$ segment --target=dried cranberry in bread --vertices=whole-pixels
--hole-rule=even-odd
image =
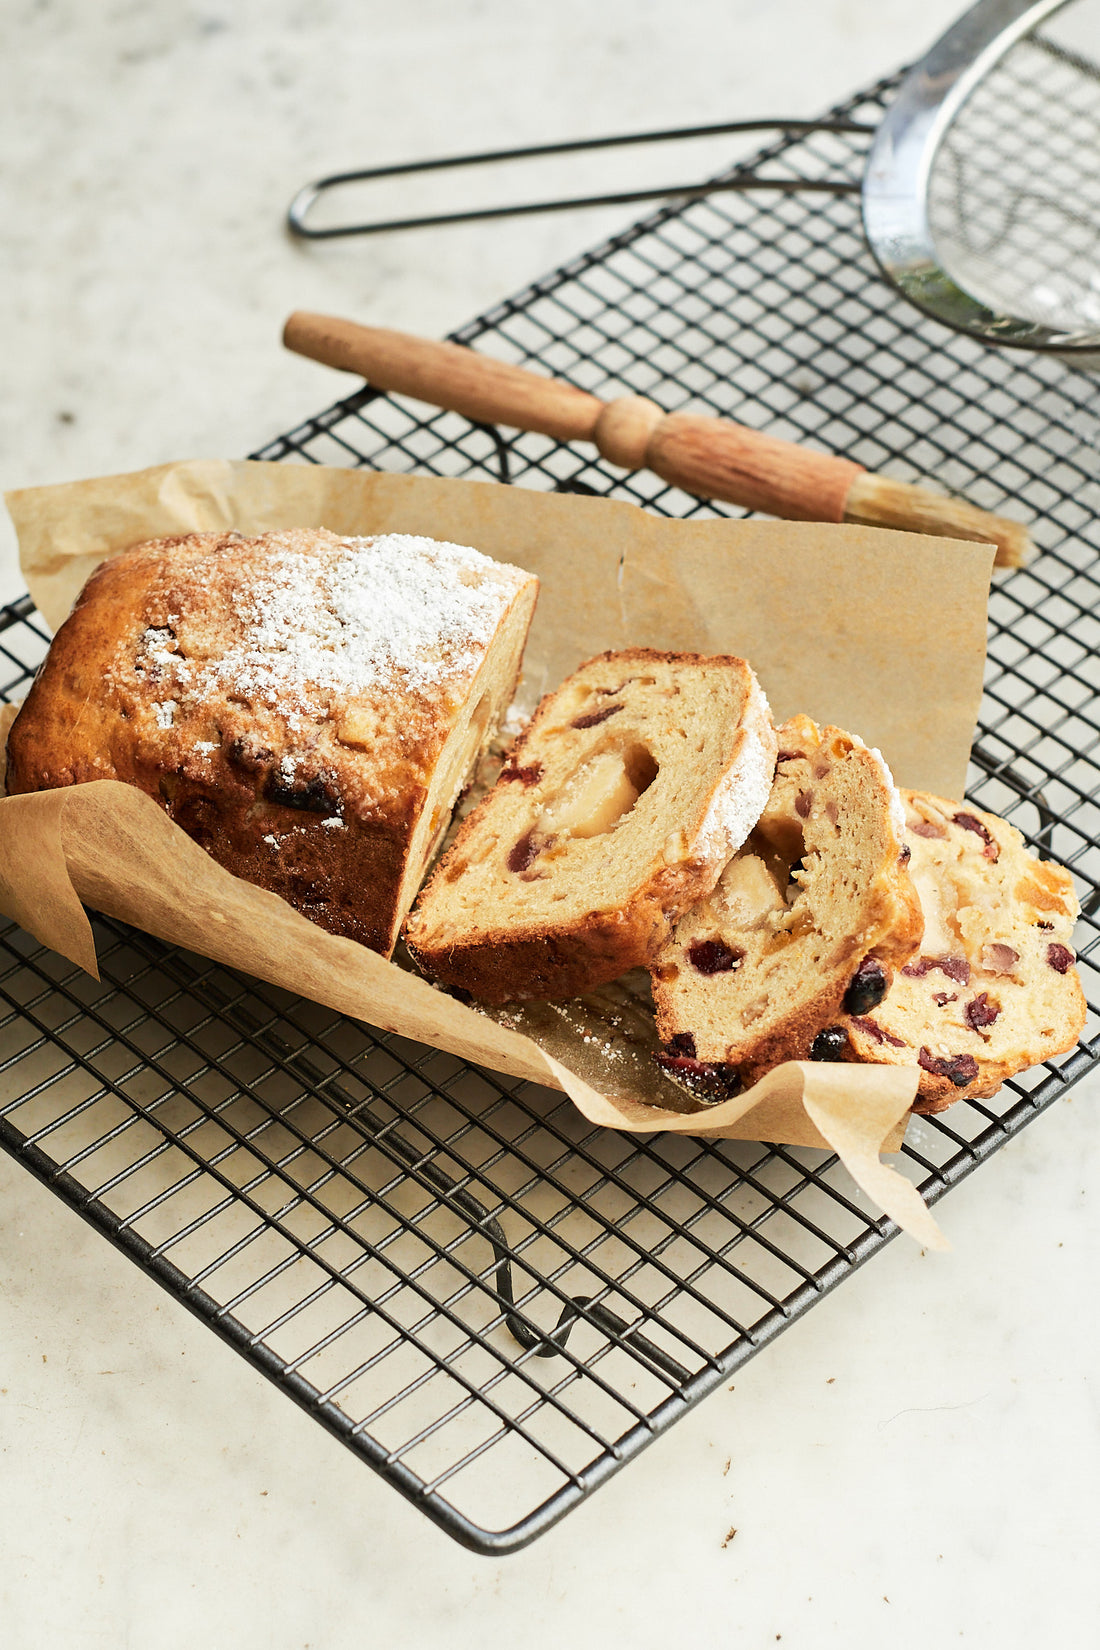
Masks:
[[[7,785],[13,793],[101,779],[126,780],[160,801],[170,816],[231,872],[280,895],[322,926],[388,955],[470,765],[512,693],[537,590],[536,578],[462,547],[414,537],[343,538],[323,530],[292,529],[247,539],[235,533],[201,534],[138,545],[100,565],[62,628],[9,735]]]
[[[747,1086],[783,1060],[814,1058],[818,1034],[835,1022],[845,1002],[861,1011],[879,1003],[890,981],[890,970],[913,955],[922,935],[919,903],[907,870],[900,799],[882,757],[854,736],[799,716],[780,727],[776,776],[767,805],[747,843],[724,870],[716,888],[679,923],[651,969],[659,1035],[667,1050],[659,1059],[671,1075],[711,1098],[723,1076],[729,1087]]]
[[[1086,1007],[1070,943],[1078,906],[1069,874],[1058,865],[1039,861],[1026,850],[1019,832],[995,815],[920,792],[903,791],[912,876],[923,907],[925,929],[920,954],[899,971],[887,996],[872,1013],[843,1017],[838,1026],[842,1056],[875,1063],[918,1064],[921,1071],[917,1112],[941,1111],[958,1098],[990,1097],[1011,1074],[1072,1048],[1085,1024]]]
[[[722,867],[753,826],[770,790],[776,746],[766,699],[744,660],[632,649],[591,659],[543,702],[511,753],[494,789],[463,823],[405,926],[408,948],[426,974],[490,1002],[578,995],[652,959],[675,918],[712,888]]]

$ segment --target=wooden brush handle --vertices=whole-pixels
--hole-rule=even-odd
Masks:
[[[287,320],[283,341],[290,349],[323,363],[360,374],[379,389],[401,393],[459,413],[475,422],[502,423],[567,441],[592,440],[611,463],[633,470],[647,467],[672,484],[696,496],[717,499],[791,519],[843,521],[846,496],[863,467],[717,418],[666,412],[645,398],[629,396],[607,403],[586,392],[463,347],[299,311]]]
[[[847,495],[862,467],[848,460],[807,449],[723,419],[684,413],[668,414],[644,397],[625,397],[605,404],[592,436],[605,459],[630,470],[648,467],[663,479],[698,497],[728,501],[785,518],[839,522],[844,519]]]
[[[461,346],[312,313],[296,312],[286,322],[283,339],[288,348],[322,363],[363,376],[373,387],[406,395],[461,414],[473,422],[505,424],[551,436],[560,441],[590,440],[605,404],[596,397],[567,384],[541,376]]]

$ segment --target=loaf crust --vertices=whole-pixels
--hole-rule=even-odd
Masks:
[[[918,1064],[921,1070],[916,1112],[939,1113],[959,1098],[989,1098],[1014,1073],[1073,1048],[1085,1023],[1086,1007],[1070,941],[1078,907],[1070,876],[1062,867],[1029,854],[1017,829],[995,815],[922,792],[902,790],[911,869],[924,911],[925,931],[919,954],[898,972],[884,1001],[868,1016],[845,1016],[840,1023],[849,1040],[844,1057],[873,1063]]]
[[[248,539],[231,532],[152,540],[113,557],[95,571],[61,629],[9,735],[7,787],[13,793],[110,778],[135,785],[161,803],[170,817],[233,874],[277,893],[321,926],[388,954],[476,751],[510,700],[538,585],[532,576],[461,547],[395,535],[345,539],[324,530],[291,529]]]
[[[894,968],[914,954],[923,925],[917,895],[907,871],[900,800],[884,760],[855,736],[799,716],[780,727],[776,776],[768,802],[750,839],[725,869],[715,890],[679,922],[651,969],[658,1033],[667,1050],[660,1063],[698,1094],[750,1085],[783,1060],[820,1058],[818,1035],[836,1020],[847,993],[880,1001]]]
[[[592,658],[543,702],[513,750],[493,791],[472,811],[433,874],[404,930],[409,950],[425,974],[488,1002],[576,996],[651,960],[678,916],[713,887],[723,865],[754,824],[770,788],[776,745],[766,700],[749,666],[739,658],[668,654],[637,648]]]

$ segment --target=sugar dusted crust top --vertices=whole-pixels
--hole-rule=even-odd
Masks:
[[[149,624],[141,638],[135,668],[186,698],[216,693],[281,710],[290,721],[319,718],[335,698],[356,699],[393,691],[458,694],[475,671],[498,624],[502,606],[529,577],[468,547],[411,535],[340,537],[325,530],[290,529],[248,540],[233,534],[154,541],[115,559],[105,571],[149,572]],[[193,647],[173,646],[181,619]]]
[[[72,704],[54,704],[62,736],[39,754],[46,765],[38,783],[61,784],[124,772],[137,761],[163,762],[185,778],[210,781],[227,755],[248,771],[265,766],[274,751],[288,793],[314,784],[356,751],[370,751],[372,760],[342,785],[348,807],[375,817],[400,817],[423,787],[506,607],[531,576],[469,548],[416,536],[342,537],[322,529],[288,529],[249,539],[232,532],[151,541],[121,553],[98,568],[54,643],[54,694],[65,698],[63,683],[73,683]]]

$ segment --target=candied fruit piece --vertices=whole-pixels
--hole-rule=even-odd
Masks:
[[[961,1088],[967,1086],[978,1077],[978,1065],[974,1057],[967,1054],[943,1057],[935,1057],[927,1047],[922,1046],[918,1054],[918,1063],[921,1068],[933,1075],[945,1077],[955,1086]]]
[[[957,825],[980,836],[984,844],[982,852],[983,856],[994,862],[999,858],[999,846],[987,827],[974,815],[968,812],[959,812],[953,816],[953,822]]]
[[[659,1067],[697,1097],[712,1103],[730,1098],[740,1091],[741,1079],[736,1067],[724,1062],[703,1062],[691,1057],[656,1052],[652,1057]]]
[[[507,859],[507,866],[510,871],[518,873],[527,870],[539,853],[540,845],[532,828],[523,834],[511,849]]]
[[[719,938],[709,940],[695,940],[689,945],[687,954],[688,960],[697,971],[707,976],[732,971],[744,956],[744,952],[736,948],[732,948]]]
[[[510,762],[502,768],[500,775],[501,781],[516,781],[527,787],[537,784],[543,774],[543,764],[537,761],[527,765],[514,765]]]
[[[575,729],[586,729],[599,725],[624,708],[622,704],[604,707],[600,710],[586,713],[574,719],[570,726]]]
[[[883,964],[873,957],[866,957],[859,966],[852,978],[845,993],[844,1004],[845,1011],[853,1015],[864,1015],[871,1009],[879,1005],[885,996],[889,985],[889,979]]]
[[[998,1019],[1002,1006],[995,1000],[990,998],[987,992],[977,994],[966,1006],[964,1011],[967,1022],[974,1031],[992,1024]]]
[[[811,1060],[823,1062],[835,1062],[840,1060],[849,1042],[848,1032],[841,1026],[826,1027],[818,1033],[811,1044],[810,1055]]]
[[[888,1043],[895,1047],[902,1048],[908,1046],[904,1040],[887,1031],[871,1018],[853,1016],[851,1023],[879,1044]]]

